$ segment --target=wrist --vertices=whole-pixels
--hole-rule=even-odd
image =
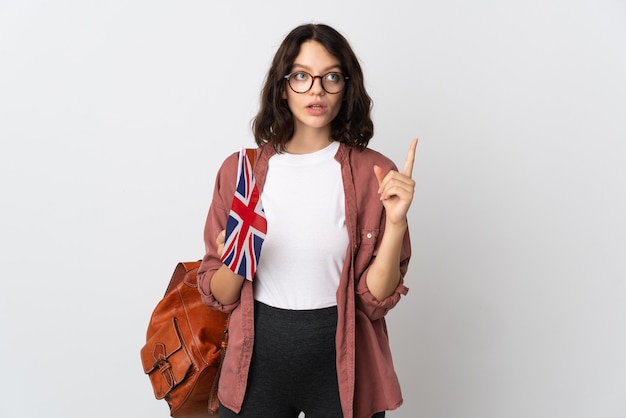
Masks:
[[[386,219],[385,230],[386,231],[396,231],[400,233],[404,233],[407,230],[408,226],[407,218],[406,217],[401,220],[397,222],[393,222],[388,218]]]

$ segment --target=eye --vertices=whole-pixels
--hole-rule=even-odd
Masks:
[[[325,75],[325,79],[330,82],[335,83],[336,83],[340,82],[343,77],[342,74],[338,73],[329,73]]]
[[[307,73],[303,72],[296,72],[291,75],[291,77],[296,81],[306,81],[309,77],[309,75]]]

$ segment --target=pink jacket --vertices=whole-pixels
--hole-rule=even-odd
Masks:
[[[345,196],[345,211],[349,242],[344,266],[337,291],[338,321],[336,343],[338,380],[344,417],[369,418],[376,412],[398,408],[403,403],[398,379],[394,370],[384,315],[408,292],[402,277],[393,295],[382,301],[377,301],[367,288],[365,278],[369,265],[376,254],[385,224],[384,210],[377,193],[378,185],[372,166],[376,164],[386,171],[397,168],[388,158],[370,149],[361,151],[341,143],[335,158],[341,165]],[[217,251],[215,238],[225,227],[236,182],[238,157],[236,153],[227,158],[217,174],[213,198],[208,215],[204,233],[206,252],[198,273],[198,286],[203,300],[207,305],[225,312],[231,312],[228,349],[222,368],[219,386],[219,400],[230,409],[239,413],[245,395],[254,339],[253,282],[244,281],[239,301],[231,305],[223,305],[214,298],[210,290],[212,274],[222,266]],[[262,191],[270,157],[276,153],[272,145],[259,147],[254,173],[258,187]],[[408,230],[403,241],[400,270],[403,277],[406,273],[411,251]]]

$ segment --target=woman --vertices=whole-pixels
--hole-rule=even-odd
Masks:
[[[406,215],[413,198],[414,182],[411,177],[417,140],[412,141],[403,170],[399,173],[389,159],[366,147],[374,132],[370,115],[371,101],[365,90],[361,66],[345,38],[330,26],[309,24],[292,29],[277,50],[262,91],[260,109],[252,125],[259,148],[254,173],[267,220],[268,228],[254,282],[245,280],[220,262],[224,241],[224,232],[236,181],[237,153],[227,158],[217,174],[216,185],[205,228],[206,253],[198,273],[199,290],[206,305],[230,313],[229,346],[222,368],[219,389],[220,417],[296,417],[303,411],[306,417],[383,417],[384,411],[397,408],[403,402],[398,380],[394,372],[384,317],[408,290],[403,283],[410,256],[410,244]]]

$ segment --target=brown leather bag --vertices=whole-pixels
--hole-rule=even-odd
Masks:
[[[156,399],[166,399],[172,417],[181,418],[211,417],[218,416],[217,386],[221,364],[226,349],[228,330],[228,315],[210,308],[202,302],[197,286],[196,276],[200,262],[182,262],[177,265],[164,296],[154,309],[148,327],[145,346],[140,351],[144,372],[149,376]]]

